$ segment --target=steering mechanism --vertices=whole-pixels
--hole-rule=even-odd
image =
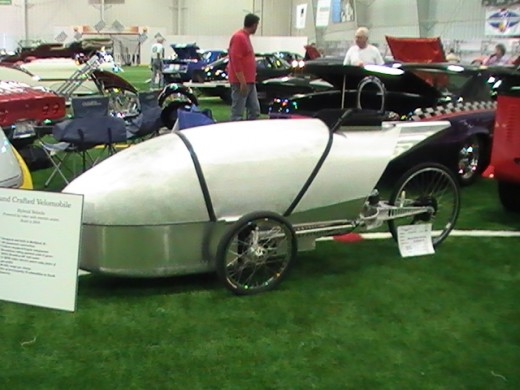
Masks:
[[[386,89],[382,81],[378,78],[374,76],[367,76],[361,80],[357,87],[357,101],[356,106],[358,110],[362,110],[363,108],[361,104],[361,95],[363,90],[366,86],[370,84],[374,84],[378,88],[381,95],[381,104],[379,112],[382,114],[385,112]]]

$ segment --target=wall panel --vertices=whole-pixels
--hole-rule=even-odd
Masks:
[[[23,0],[13,0],[11,5],[0,5],[0,49],[13,50],[17,45],[18,41],[24,38],[24,21]]]
[[[485,9],[481,4],[481,0],[437,0],[431,2],[430,9],[430,18],[431,30],[428,36],[439,36],[445,39],[457,39],[461,40],[472,39],[484,39]]]

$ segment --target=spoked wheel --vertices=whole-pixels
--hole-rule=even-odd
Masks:
[[[136,93],[132,91],[120,88],[110,87],[112,88],[106,88],[103,92],[104,95],[109,97],[109,110],[111,114],[120,117],[124,117],[136,115],[139,113],[139,104],[138,97]]]
[[[244,216],[233,225],[222,238],[218,247],[216,259],[216,267],[219,277],[227,288],[237,295],[250,295],[271,290],[278,286],[290,269],[297,252],[297,242],[294,230],[288,221],[283,217],[277,214],[269,212],[257,212]]]
[[[447,237],[454,226],[460,210],[460,190],[457,180],[451,172],[443,165],[432,163],[425,163],[412,168],[401,177],[389,199],[389,204],[397,206],[415,206],[420,207],[429,206],[433,207],[433,213],[425,213],[409,217],[398,218],[388,222],[389,228],[393,238],[397,240],[397,232],[398,226],[422,223],[432,223],[432,241],[434,247],[438,245]]]
[[[461,185],[468,185],[473,183],[478,177],[481,171],[482,149],[483,148],[482,141],[476,136],[472,136],[465,140],[463,145],[459,152],[458,165],[458,172]]]

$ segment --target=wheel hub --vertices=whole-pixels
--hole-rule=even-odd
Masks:
[[[257,245],[250,248],[251,255],[257,260],[261,260],[265,258],[267,253],[267,249],[264,247],[260,245]]]
[[[472,176],[476,171],[478,167],[479,161],[479,148],[477,144],[472,143],[466,145],[460,150],[459,155],[459,173],[463,178],[467,178]]]
[[[432,195],[427,195],[421,197],[414,202],[412,206],[419,207],[430,207],[434,209],[433,213],[427,212],[420,214],[415,217],[415,219],[421,221],[426,222],[430,221],[432,216],[435,215],[438,209],[438,203],[435,197],[430,196]]]

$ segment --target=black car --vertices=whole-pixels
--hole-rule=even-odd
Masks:
[[[170,45],[176,55],[176,57],[172,59],[163,59],[163,75],[166,83],[191,81],[194,71],[199,70],[210,63],[226,56],[228,51],[222,50],[201,50],[198,45],[194,44],[174,44]]]
[[[291,96],[296,93],[305,93],[332,88],[332,85],[322,80],[318,80],[313,76],[303,74],[298,67],[294,67],[275,53],[257,53],[256,57],[257,79],[257,86],[258,96],[263,114],[267,112],[268,107],[273,98],[284,96]],[[197,90],[201,93],[208,96],[218,96],[227,103],[231,103],[230,91],[230,87],[228,79],[227,68],[229,58],[225,57],[208,65],[202,69],[193,71],[193,82],[186,84]]]
[[[376,118],[387,118],[386,113],[391,113],[393,119],[418,121],[449,120],[452,128],[433,142],[412,155],[403,155],[393,166],[402,165],[403,169],[422,161],[434,161],[442,163],[458,174],[463,184],[470,184],[489,163],[491,135],[495,118],[495,97],[503,78],[509,75],[519,76],[515,69],[502,67],[486,68],[448,64],[395,64],[387,66],[370,66],[360,67],[343,65],[341,59],[322,59],[305,63],[304,72],[313,74],[331,84],[335,87],[325,91],[300,94],[287,98],[276,98],[269,107],[269,117],[274,118],[291,118],[305,116],[313,116],[322,109],[359,108],[367,112],[373,111]],[[365,115],[363,124],[370,124],[374,119]]]

